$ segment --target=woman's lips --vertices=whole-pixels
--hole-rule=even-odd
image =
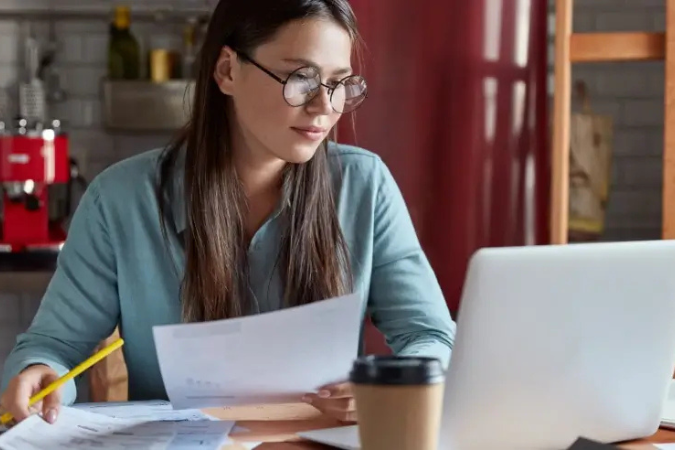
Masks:
[[[315,127],[291,127],[292,130],[304,137],[308,139],[313,141],[322,140],[324,137],[326,130],[321,128]]]

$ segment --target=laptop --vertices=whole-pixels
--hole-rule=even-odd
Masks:
[[[611,243],[599,243],[481,249],[472,256],[467,272],[457,324],[457,335],[446,383],[440,445],[441,450],[467,450],[493,448],[518,449],[566,449],[580,437],[606,443],[635,439],[651,435],[657,430],[675,365],[675,241],[660,240]],[[301,436],[347,450],[358,450],[358,427],[303,432]]]

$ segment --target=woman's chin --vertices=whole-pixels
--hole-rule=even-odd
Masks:
[[[296,164],[303,164],[311,160],[316,153],[316,152],[320,144],[318,141],[318,143],[309,145],[306,144],[302,145],[296,145],[294,146],[282,155],[279,155],[283,160],[289,163]]]

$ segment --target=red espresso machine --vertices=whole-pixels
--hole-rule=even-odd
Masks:
[[[14,253],[30,251],[57,251],[61,249],[66,237],[64,222],[66,214],[62,213],[54,217],[53,199],[50,199],[51,186],[65,185],[70,195],[71,172],[73,168],[68,149],[69,141],[58,120],[53,120],[49,126],[29,126],[27,119],[18,119],[12,128],[0,122],[0,185],[2,189],[2,224],[0,238],[0,251]]]

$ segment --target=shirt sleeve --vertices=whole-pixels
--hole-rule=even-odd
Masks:
[[[113,332],[119,318],[119,300],[117,288],[116,260],[101,205],[98,185],[94,179],[81,199],[70,225],[67,239],[57,260],[57,268],[48,286],[36,315],[27,331],[18,336],[15,346],[5,363],[2,384],[2,392],[6,388],[9,380],[28,366],[34,364],[44,364],[53,368],[59,375],[63,375],[90,356],[96,346]],[[75,383],[71,380],[64,388],[62,402],[71,405],[76,397]]]
[[[451,317],[439,284],[418,239],[403,197],[389,170],[383,162],[379,161],[377,173],[380,180],[375,205],[374,220],[373,265],[369,299],[369,312],[374,324],[384,335],[389,346],[395,354],[437,357],[447,369],[455,334],[455,324]]]

